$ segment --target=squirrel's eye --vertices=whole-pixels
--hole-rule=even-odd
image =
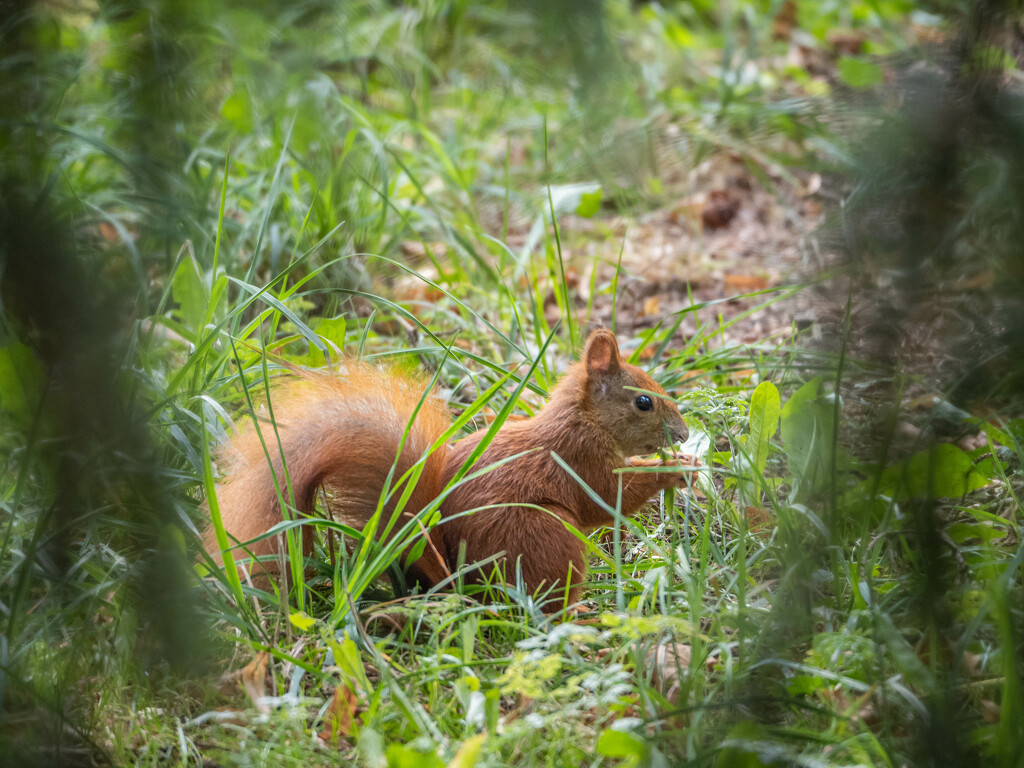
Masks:
[[[636,397],[635,402],[636,407],[641,411],[650,411],[653,407],[653,401],[648,395],[640,395]]]

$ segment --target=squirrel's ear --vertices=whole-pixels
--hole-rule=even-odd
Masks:
[[[621,361],[617,344],[614,334],[606,329],[600,329],[592,332],[586,343],[583,356],[588,374],[616,374],[620,369]]]

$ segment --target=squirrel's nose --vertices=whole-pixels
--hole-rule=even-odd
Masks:
[[[684,422],[680,419],[669,424],[669,434],[672,438],[674,442],[682,442],[688,439],[688,429]]]

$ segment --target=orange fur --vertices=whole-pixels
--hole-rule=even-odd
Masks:
[[[643,412],[636,406],[637,389],[664,395],[664,390],[641,370],[622,361],[612,333],[601,329],[590,335],[582,360],[567,371],[543,409],[533,418],[505,423],[473,467],[472,472],[520,453],[528,453],[456,487],[441,505],[442,521],[429,533],[430,546],[410,570],[410,577],[426,585],[436,584],[456,568],[463,546],[467,564],[504,552],[497,565],[511,581],[518,563],[528,590],[554,588],[557,595],[568,584],[568,601],[575,602],[586,567],[584,546],[562,523],[586,530],[611,522],[611,518],[551,456],[556,453],[602,499],[614,508],[621,476],[623,514],[631,514],[656,493],[679,482],[676,474],[614,471],[627,466],[626,456],[653,451],[686,437],[687,429],[671,401],[652,394],[653,408]],[[390,373],[353,361],[345,375],[306,374],[274,389],[271,400],[281,447],[270,424],[244,426],[223,449],[221,456],[228,461],[227,479],[217,492],[225,529],[240,542],[252,539],[282,520],[273,476],[287,495],[280,455],[284,453],[297,509],[310,512],[320,485],[333,491],[340,517],[361,525],[373,514],[401,437],[427,386],[423,379]],[[449,446],[441,445],[431,454],[405,511],[414,515],[444,490],[484,435],[478,431]],[[450,415],[434,395],[426,397],[410,431],[394,476],[399,477],[450,427]],[[277,545],[275,539],[265,539],[251,548],[255,554],[272,553]],[[211,531],[204,542],[211,555],[219,551]],[[272,459],[273,474],[260,441],[260,432]]]

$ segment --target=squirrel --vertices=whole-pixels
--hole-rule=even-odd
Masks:
[[[457,484],[439,506],[441,520],[426,533],[427,545],[405,573],[424,588],[442,583],[462,562],[471,564],[495,556],[505,578],[515,580],[517,564],[528,592],[545,591],[570,605],[575,604],[586,569],[585,545],[564,523],[585,532],[614,522],[612,517],[551,454],[556,454],[606,503],[615,508],[621,483],[621,513],[630,516],[657,493],[681,482],[678,472],[615,472],[631,465],[628,457],[650,453],[687,439],[688,430],[675,404],[648,374],[622,359],[613,332],[600,328],[589,335],[580,361],[571,365],[535,417],[503,423],[470,472],[506,460],[497,467]],[[239,543],[257,537],[282,520],[279,491],[287,499],[289,481],[296,509],[311,513],[320,486],[333,491],[332,512],[360,526],[373,516],[390,472],[396,480],[426,454],[422,471],[405,505],[405,519],[423,509],[442,493],[475,449],[487,430],[474,432],[451,444],[435,445],[452,424],[452,416],[437,395],[423,396],[427,383],[416,376],[385,371],[368,364],[349,361],[344,375],[307,372],[275,388],[271,398],[274,426],[248,423],[220,450],[229,467],[217,493],[224,528]],[[255,556],[276,553],[280,536],[253,542],[247,549]],[[221,556],[213,529],[207,531],[203,546],[216,560]],[[632,464],[681,466],[686,459],[636,461]],[[312,550],[312,531],[306,526],[303,539],[306,555]],[[382,517],[382,527],[394,508],[394,494]],[[554,597],[543,609],[555,610]]]

